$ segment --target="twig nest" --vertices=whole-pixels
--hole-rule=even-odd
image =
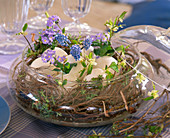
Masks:
[[[32,68],[38,69],[38,72],[41,73],[45,74],[50,75],[56,74],[56,71],[51,71],[56,67],[53,65],[49,63],[51,62],[44,63],[41,58],[40,56],[39,58],[35,59],[30,66]]]
[[[102,75],[105,80],[106,75],[104,70],[99,68],[96,68],[92,70],[91,74],[87,75],[84,79],[84,80],[89,81],[91,81],[92,78],[98,78],[99,75]]]
[[[108,56],[105,56],[101,57],[97,59],[96,60],[97,65],[93,67],[98,68],[104,69],[106,66],[107,64],[108,68],[112,62],[115,62],[117,65],[117,60],[112,57]]]

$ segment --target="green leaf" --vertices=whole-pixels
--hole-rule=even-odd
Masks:
[[[60,72],[62,70],[60,69],[56,68],[52,70],[55,71]]]
[[[62,71],[66,74],[68,74],[73,67],[74,66],[78,65],[76,64],[78,63],[74,63],[70,64],[68,61],[65,65],[63,70]]]
[[[105,56],[107,52],[107,51],[111,49],[109,45],[101,45],[101,48],[97,49],[94,49],[94,53],[99,56]]]
[[[47,11],[46,10],[45,14],[48,19],[49,17],[49,15]]]
[[[65,28],[63,28],[62,31],[63,35],[65,32]]]
[[[63,69],[63,64],[58,61],[55,62],[57,63],[56,67],[60,67],[58,68]]]
[[[65,65],[65,66],[68,70],[70,67],[70,63],[68,61]]]
[[[83,61],[81,63],[83,67],[87,67],[86,63]]]
[[[67,79],[64,79],[62,83],[62,87],[63,86],[67,84]]]
[[[107,77],[106,75],[106,79],[111,79],[115,76],[111,73],[108,73]]]
[[[78,44],[78,41],[76,40],[72,40],[70,41],[74,44]]]
[[[118,67],[118,65],[114,62],[113,61],[109,67],[114,70],[114,71],[119,72]]]
[[[93,67],[93,65],[89,64],[87,72],[87,74],[91,74]]]
[[[28,25],[29,24],[25,23],[22,29],[23,32],[25,32],[28,26]]]
[[[114,27],[117,23],[118,17],[116,17],[114,23]]]
[[[88,57],[90,58],[88,59],[92,59],[93,54],[91,53],[93,52],[90,52]]]
[[[155,90],[155,86],[153,82],[152,83],[154,91]]]
[[[119,18],[123,19],[125,15],[127,12],[125,10],[120,16]]]
[[[152,96],[145,98],[144,101],[147,101],[153,99],[155,98]]]
[[[80,77],[82,77],[85,71],[85,67],[81,72]]]
[[[27,52],[30,53],[31,53],[30,47]]]

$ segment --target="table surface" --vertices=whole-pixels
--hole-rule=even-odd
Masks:
[[[127,4],[119,3],[110,2],[106,1],[97,0],[93,0],[92,3],[90,11],[86,16],[80,19],[80,22],[84,22],[88,24],[93,27],[103,30],[105,30],[106,29],[104,25],[105,21],[111,18],[113,18],[113,19],[117,16],[121,14],[123,11],[127,11],[127,13],[126,17],[130,15],[131,14],[132,6]],[[64,14],[61,5],[61,0],[55,0],[52,8],[48,10],[49,15],[57,15],[64,20],[73,21],[72,19]],[[28,18],[30,18],[37,15],[36,14],[33,10],[30,10],[29,13]]]
[[[7,128],[0,136],[1,137],[6,138],[4,137],[10,138],[8,137],[16,138],[20,137],[24,138],[41,137],[48,137],[52,138],[55,137],[68,138],[77,137],[77,138],[81,137],[85,137],[85,135],[92,134],[93,130],[97,133],[101,133],[104,135],[108,135],[111,127],[111,125],[101,126],[102,127],[84,128],[77,128],[60,126],[44,122],[31,116],[27,114],[18,107],[16,105],[10,96],[7,88],[6,83],[0,83],[0,96],[4,97],[7,101],[10,107],[11,111],[11,120],[8,127]],[[123,11],[129,11],[127,15],[128,16],[129,15],[131,10],[131,6],[130,5],[122,4],[93,0],[91,10],[89,14],[81,20],[81,22],[85,22],[89,24],[90,26],[103,30],[105,29],[103,25],[105,21],[111,17],[113,17],[113,18],[118,15]],[[20,54],[12,55],[0,55],[1,60],[0,61],[0,72],[1,76],[0,77],[3,76],[7,77],[9,67],[15,58],[21,54],[19,53]],[[66,20],[71,21],[70,18],[63,14],[63,13],[60,0],[55,0],[53,7],[49,10],[49,14],[51,15],[55,14],[59,15],[62,19]],[[158,55],[157,53],[164,55],[163,57],[165,63],[169,63],[170,55],[162,51],[159,51],[159,49],[153,50],[153,49],[149,47],[145,47],[142,51],[147,51],[147,50],[151,51],[151,55],[152,53],[156,59]],[[162,136],[169,138],[168,137],[170,131],[169,128],[166,128],[163,133]],[[36,15],[33,11],[30,10],[28,18],[32,17]],[[5,69],[1,68],[5,66]],[[165,58],[167,57],[168,59]]]

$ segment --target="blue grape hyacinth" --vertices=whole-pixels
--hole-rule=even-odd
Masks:
[[[80,59],[81,47],[80,49],[79,45],[71,45],[73,46],[69,49],[71,50],[70,53],[74,58],[76,61]]]
[[[88,50],[92,43],[92,39],[90,38],[88,38],[84,40],[83,43],[83,47],[87,50]]]
[[[61,46],[70,46],[67,44],[70,44],[72,42],[67,38],[68,37],[62,34],[58,33],[55,38]]]

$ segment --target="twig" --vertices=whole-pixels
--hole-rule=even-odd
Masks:
[[[108,113],[106,112],[106,108],[105,103],[106,102],[102,101],[104,110],[104,113],[106,117],[110,117]]]
[[[29,45],[30,48],[33,52],[34,50],[32,48],[31,44],[30,43],[24,34],[21,33]]]
[[[155,101],[146,112],[144,115],[131,126],[127,128],[120,131],[119,132],[121,133],[128,130],[132,128],[142,120],[149,112],[156,103],[160,98],[161,97],[162,97],[166,90],[164,90],[160,96],[159,96],[157,100],[155,100]]]
[[[120,91],[120,93],[122,97],[123,101],[125,104],[125,108],[128,112],[128,108],[126,100],[124,95],[122,91]]]

